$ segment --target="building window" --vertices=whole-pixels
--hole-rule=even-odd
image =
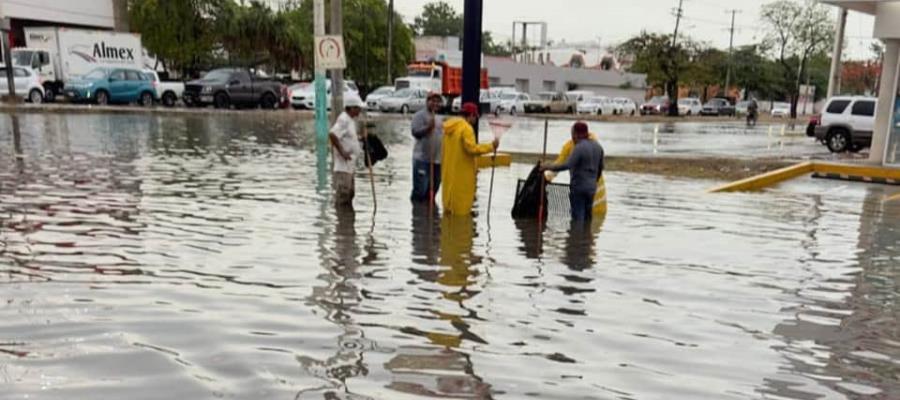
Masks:
[[[522,93],[530,93],[530,83],[528,79],[516,79],[515,84],[517,91],[521,92]]]
[[[549,81],[545,80],[544,82],[543,80],[543,91],[556,91],[556,82],[554,81]]]

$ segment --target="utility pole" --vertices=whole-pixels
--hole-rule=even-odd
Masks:
[[[394,0],[390,0],[388,8],[388,23],[387,46],[387,85],[393,86],[392,68],[393,44],[394,13]]]
[[[842,56],[846,25],[848,13],[848,9],[842,7],[839,9],[838,16],[836,23],[836,32],[829,77],[829,84],[826,95],[828,97],[839,95],[841,90]]]
[[[332,101],[331,122],[334,122],[344,109],[344,87],[343,70],[339,69],[331,69],[331,87]],[[330,0],[331,10],[331,35],[342,36],[342,21],[343,19],[342,0]]]
[[[315,118],[317,161],[318,183],[317,187],[320,191],[325,189],[327,181],[328,134],[328,129],[329,123],[327,113],[327,104],[325,69],[320,67],[318,62],[315,62],[314,80],[315,94]],[[314,0],[313,4],[314,10],[314,35],[317,37],[325,35],[325,23],[324,0]],[[319,51],[315,51],[315,57],[318,58]]]
[[[676,11],[675,10],[676,16],[676,23],[673,35],[672,45],[671,48],[674,49],[677,42],[677,38],[681,19],[683,15],[683,0],[679,0],[679,5]]]
[[[731,13],[731,21],[729,47],[728,61],[726,77],[724,90],[725,94],[725,97],[728,97],[729,87],[730,89],[732,71],[733,65],[733,42],[735,30],[735,16],[741,10],[733,9],[731,10],[727,11]]]
[[[679,0],[679,4],[676,12],[676,23],[673,35],[672,42],[669,53],[669,61],[674,78],[675,84],[671,87],[668,88],[670,100],[668,115],[673,116],[678,116],[678,109],[677,105],[678,97],[678,89],[677,80],[678,76],[677,67],[677,63],[675,59],[675,53],[680,22],[683,15],[683,0]]]

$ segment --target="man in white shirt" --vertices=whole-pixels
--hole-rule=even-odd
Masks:
[[[329,137],[333,150],[333,185],[335,196],[335,206],[340,207],[352,208],[353,199],[355,194],[354,177],[357,161],[362,151],[359,139],[356,119],[361,111],[362,105],[360,101],[354,98],[347,98],[345,102],[345,111],[340,114],[330,131]]]

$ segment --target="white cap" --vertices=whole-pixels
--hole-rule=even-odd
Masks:
[[[361,100],[358,98],[354,96],[350,97],[348,97],[344,99],[344,107],[346,108],[355,107],[359,108],[363,108],[363,104]]]

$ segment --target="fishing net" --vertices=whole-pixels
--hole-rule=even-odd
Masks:
[[[567,218],[570,216],[570,203],[569,196],[570,190],[568,184],[552,183],[548,183],[545,188],[546,203],[545,204],[546,213],[549,215]],[[522,195],[527,181],[519,178],[517,186],[517,199]],[[532,211],[535,219],[538,213],[537,209]]]

